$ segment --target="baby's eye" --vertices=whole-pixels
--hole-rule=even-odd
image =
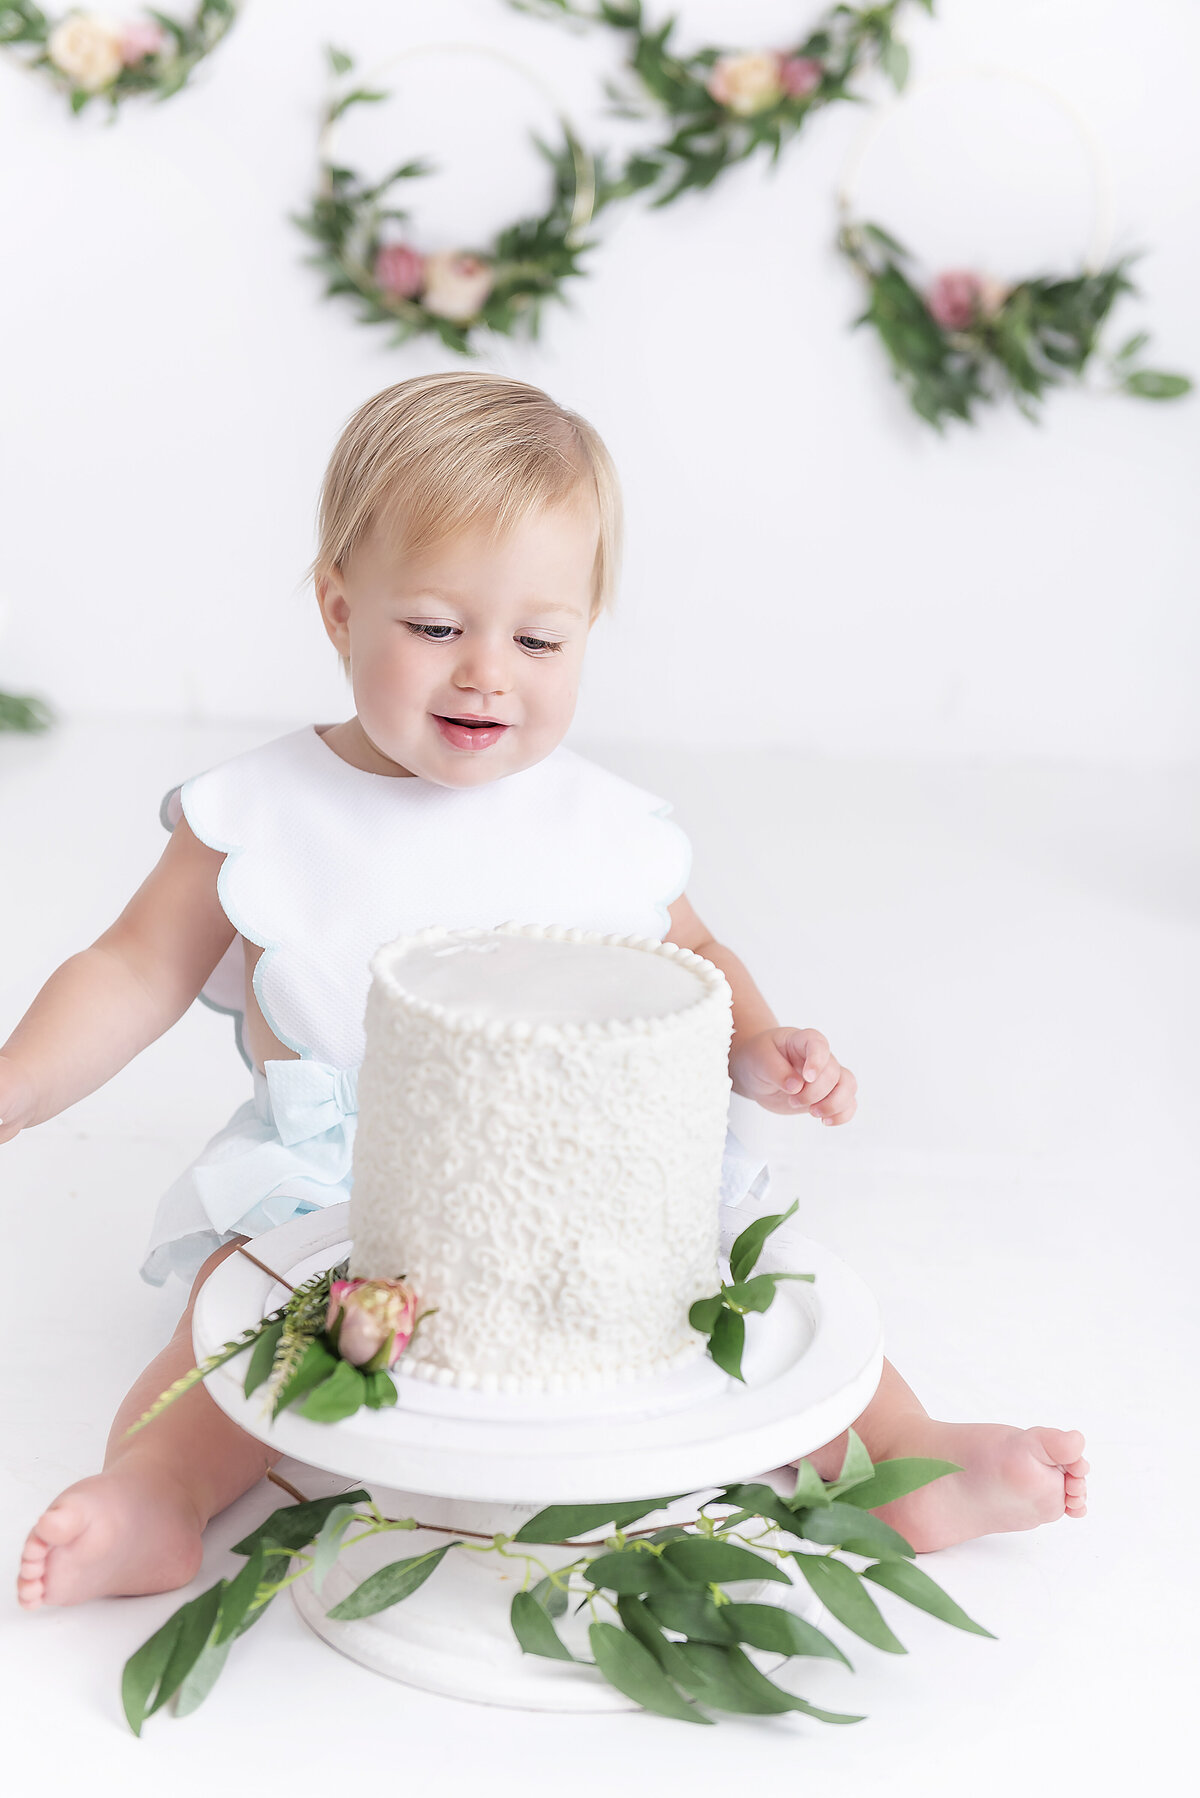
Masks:
[[[432,641],[447,641],[457,628],[447,624],[427,624],[409,621],[405,621],[410,631],[414,634],[423,636]]]
[[[517,637],[518,644],[534,653],[556,652],[562,649],[562,643],[542,639],[527,635]]]

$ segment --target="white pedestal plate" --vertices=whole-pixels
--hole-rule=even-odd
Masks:
[[[836,1436],[862,1412],[878,1385],[883,1355],[879,1316],[873,1298],[858,1277],[826,1250],[785,1225],[768,1240],[758,1268],[814,1273],[815,1283],[782,1283],[771,1311],[747,1319],[744,1386],[725,1375],[705,1356],[673,1374],[620,1387],[551,1395],[483,1394],[398,1375],[398,1405],[327,1426],[288,1411],[272,1423],[260,1396],[243,1394],[246,1359],[241,1355],[208,1377],[208,1391],[233,1421],[280,1452],[367,1486],[383,1513],[482,1537],[511,1533],[543,1506],[700,1493],[793,1461]],[[635,1708],[589,1668],[522,1654],[509,1624],[509,1605],[524,1576],[524,1564],[492,1554],[450,1554],[413,1597],[373,1617],[345,1624],[325,1614],[376,1568],[446,1542],[441,1533],[407,1532],[380,1535],[342,1553],[317,1596],[306,1579],[292,1588],[298,1610],[316,1633],[344,1654],[395,1679],[443,1694],[519,1708],[588,1711]],[[286,1298],[286,1289],[236,1253],[215,1269],[197,1299],[193,1335],[198,1359],[212,1353]],[[254,1254],[292,1285],[339,1260],[349,1251],[347,1205],[307,1216],[256,1239]],[[780,1592],[812,1618],[819,1610],[806,1594],[770,1583],[737,1596],[775,1602]],[[567,1646],[587,1654],[585,1618],[560,1625]],[[570,1547],[533,1550],[549,1566],[577,1557]],[[685,1521],[695,1510],[678,1504],[652,1522]]]

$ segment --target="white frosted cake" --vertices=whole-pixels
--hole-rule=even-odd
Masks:
[[[718,1200],[729,1091],[730,991],[719,969],[686,949],[656,941],[553,927],[505,925],[495,930],[427,930],[383,947],[372,960],[351,1201],[352,1277],[406,1277],[428,1316],[395,1371],[484,1390],[559,1391],[649,1376],[684,1362],[704,1346],[687,1321],[692,1302],[717,1290]]]

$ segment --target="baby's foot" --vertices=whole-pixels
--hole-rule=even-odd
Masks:
[[[1029,1529],[1063,1516],[1082,1517],[1086,1512],[1086,1476],[1090,1466],[1081,1458],[1085,1440],[1078,1431],[981,1424],[953,1424],[920,1417],[888,1453],[893,1456],[930,1456],[956,1463],[964,1471],[939,1478],[914,1492],[879,1508],[877,1514],[901,1533],[918,1552],[928,1552],[991,1533]]]
[[[120,1465],[71,1486],[42,1514],[26,1541],[18,1577],[18,1598],[29,1610],[44,1604],[67,1605],[106,1595],[135,1595],[171,1590],[188,1583],[198,1570],[202,1559],[201,1518],[186,1491],[160,1469]]]

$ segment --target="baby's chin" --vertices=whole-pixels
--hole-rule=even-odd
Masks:
[[[398,758],[409,771],[432,783],[453,789],[481,786],[532,767],[546,758],[562,742],[565,732],[529,731],[520,726],[510,726],[500,740],[478,750],[454,748],[439,741],[429,753]]]

